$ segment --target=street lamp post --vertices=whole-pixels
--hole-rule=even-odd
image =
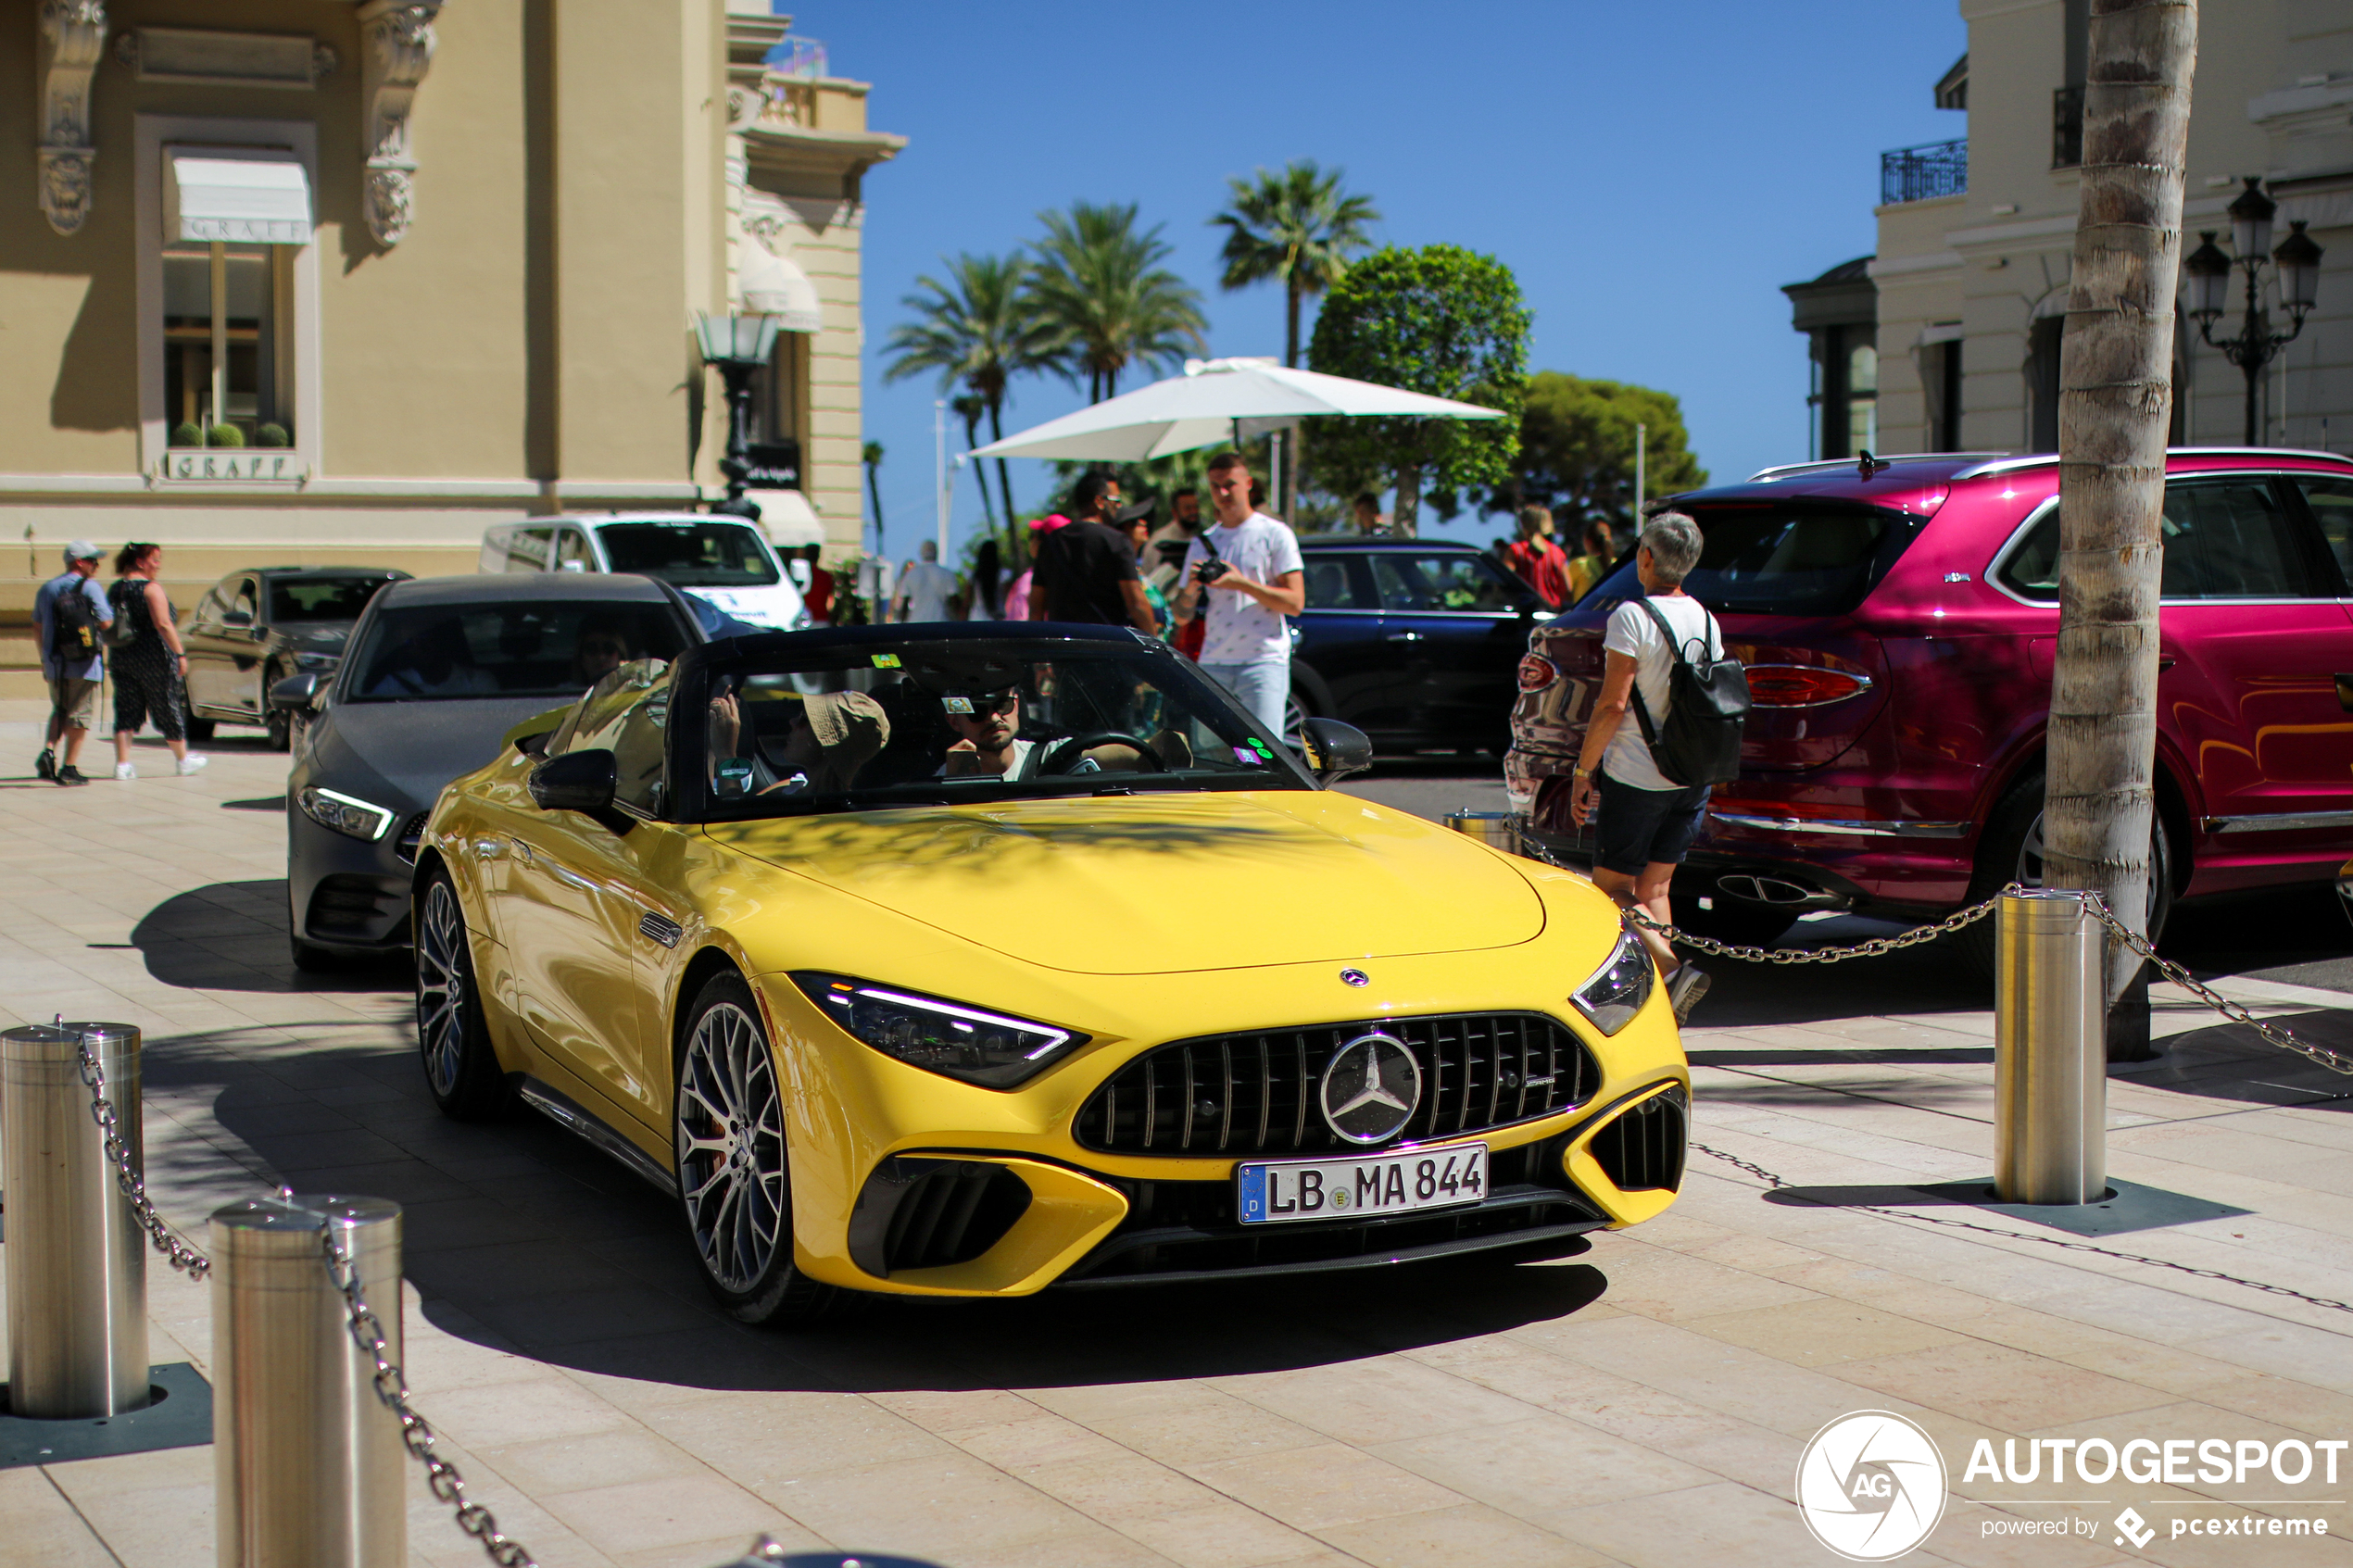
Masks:
[[[719,465],[727,481],[727,496],[711,509],[758,519],[758,505],[745,498],[745,481],[749,470],[750,421],[754,378],[772,359],[780,322],[778,316],[762,313],[717,316],[701,312],[697,322],[697,335],[703,360],[722,374],[729,407],[728,441]]]
[[[2191,316],[2198,324],[2201,338],[2241,369],[2245,377],[2245,444],[2259,445],[2258,395],[2260,371],[2298,333],[2316,302],[2321,247],[2305,234],[2306,221],[2291,221],[2291,234],[2270,253],[2278,271],[2280,298],[2292,321],[2285,333],[2273,333],[2259,303],[2259,275],[2270,243],[2276,203],[2261,192],[2259,177],[2245,177],[2245,189],[2229,206],[2236,263],[2246,273],[2244,315],[2240,332],[2218,342],[2209,330],[2225,312],[2233,258],[2215,245],[2216,232],[2201,232],[2202,245],[2185,259]]]

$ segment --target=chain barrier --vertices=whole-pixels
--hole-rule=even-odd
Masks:
[[[2098,894],[2085,894],[2085,905],[2119,941],[2159,971],[2164,976],[2233,1022],[2247,1026],[2268,1044],[2302,1056],[2324,1068],[2341,1074],[2353,1075],[2353,1059],[2322,1046],[2303,1039],[2288,1030],[2258,1018],[2244,1005],[2224,996],[2196,979],[2185,968],[2158,954],[2150,942],[2112,913]]]
[[[455,1465],[436,1453],[436,1433],[409,1402],[410,1392],[401,1367],[390,1358],[390,1348],[380,1321],[362,1293],[356,1261],[332,1223],[321,1222],[321,1236],[327,1276],[345,1300],[348,1331],[359,1349],[374,1364],[373,1386],[378,1399],[397,1418],[406,1449],[424,1467],[434,1497],[452,1509],[459,1528],[480,1542],[490,1561],[503,1568],[538,1568],[535,1561],[520,1543],[501,1533],[490,1510],[466,1497],[466,1483]]]
[[[2321,1309],[2353,1314],[2353,1303],[2314,1296],[2296,1289],[2166,1259],[2132,1253],[2061,1237],[2018,1232],[1979,1223],[1879,1206],[1842,1204],[1813,1197],[1777,1174],[1755,1163],[1694,1140],[1688,1147],[1728,1164],[1776,1189],[1790,1190],[1804,1201],[1818,1207],[1863,1213],[1892,1220],[1970,1232],[2168,1270],[2196,1278],[2229,1284],[2293,1299]]]
[[[211,1260],[182,1236],[165,1221],[146,1193],[141,1173],[132,1166],[130,1149],[120,1135],[117,1110],[108,1096],[103,1068],[84,1035],[79,1048],[80,1077],[92,1093],[92,1117],[102,1132],[104,1148],[119,1186],[157,1251],[168,1257],[171,1267],[200,1282],[209,1276]]]

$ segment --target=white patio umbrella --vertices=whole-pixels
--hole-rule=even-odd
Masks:
[[[1391,416],[1485,420],[1504,417],[1495,409],[1346,378],[1283,367],[1274,358],[1236,358],[1188,361],[1183,374],[1124,394],[974,450],[971,458],[1016,456],[1067,460],[1135,461],[1234,441],[1311,416]]]

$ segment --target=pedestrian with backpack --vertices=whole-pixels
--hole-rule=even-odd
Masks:
[[[1715,618],[1680,586],[1700,558],[1702,539],[1697,524],[1684,513],[1666,512],[1642,529],[1635,564],[1642,593],[1614,610],[1604,631],[1605,670],[1573,775],[1571,816],[1578,824],[1595,824],[1594,884],[1623,908],[1638,908],[1661,926],[1673,924],[1669,893],[1673,873],[1702,830],[1711,785],[1738,777],[1741,733],[1750,700],[1740,663],[1727,656]],[[1679,1022],[1686,1020],[1710,983],[1705,974],[1649,929],[1636,928],[1655,960]],[[1638,726],[1624,722],[1630,707]]]
[[[116,778],[126,782],[138,776],[130,756],[132,738],[144,722],[151,719],[172,751],[180,775],[191,775],[206,766],[208,759],[187,751],[185,690],[187,659],[175,624],[173,608],[157,575],[160,568],[161,546],[132,541],[119,551],[114,564],[119,577],[109,590],[115,623],[108,641],[118,653],[115,661]]]
[[[105,671],[104,643],[113,625],[113,613],[104,591],[94,583],[103,553],[94,543],[77,539],[64,549],[65,572],[44,583],[35,596],[34,618],[42,667],[52,702],[44,748],[36,761],[36,775],[67,786],[88,784],[76,764],[88,732],[97,724]]]

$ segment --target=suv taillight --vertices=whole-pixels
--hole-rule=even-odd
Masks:
[[[1559,677],[1558,668],[1552,660],[1542,656],[1531,653],[1522,657],[1517,669],[1517,683],[1520,692],[1531,692],[1541,690],[1553,684]]]
[[[1745,671],[1754,707],[1786,709],[1819,707],[1843,700],[1867,691],[1872,684],[1867,678],[1841,671],[1816,666],[1773,665],[1751,665]]]

